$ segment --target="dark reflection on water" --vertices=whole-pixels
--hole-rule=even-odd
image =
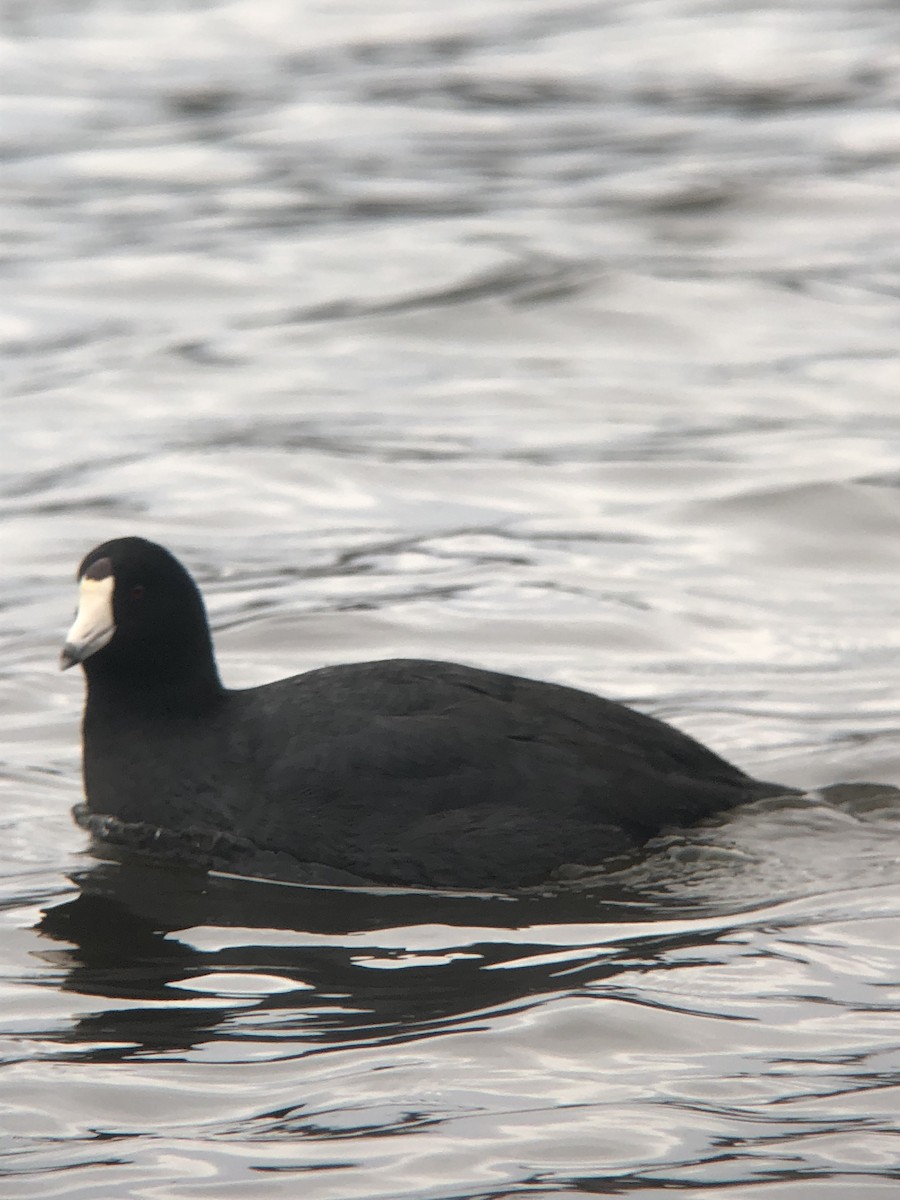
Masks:
[[[727,914],[683,899],[681,918],[639,886],[609,882],[605,894],[569,893],[515,897],[315,888],[99,862],[78,874],[79,895],[45,909],[38,924],[39,958],[59,975],[53,985],[80,999],[78,1016],[44,1039],[48,1064],[63,1053],[71,1071],[130,1067],[147,1086],[171,1088],[159,1072],[181,1067],[184,1085],[205,1091],[182,1127],[170,1113],[156,1114],[149,1126],[177,1145],[229,1146],[239,1159],[216,1167],[218,1179],[241,1179],[240,1155],[250,1152],[258,1170],[288,1175],[313,1170],[325,1196],[344,1172],[355,1169],[375,1195],[394,1171],[448,1170],[471,1180],[468,1189],[442,1188],[443,1197],[688,1193],[731,1195],[731,1183],[778,1182],[802,1187],[818,1180],[900,1178],[884,1156],[894,1119],[896,983],[884,954],[896,923],[889,894],[856,889]],[[507,1182],[499,1191],[478,1180],[484,1137]],[[97,1163],[134,1162],[152,1177],[152,1157],[133,1131],[127,1153]],[[503,1147],[511,1136],[535,1164],[531,1172],[504,1165]],[[841,802],[872,802],[871,790],[860,789]],[[572,1171],[578,1162],[600,1162],[602,1173]],[[262,1150],[279,1145],[281,1163]]]
[[[565,942],[565,926],[579,923],[652,921],[653,905],[572,894],[547,897],[468,896],[415,891],[320,889],[102,863],[76,876],[80,895],[45,911],[37,927],[40,935],[73,945],[69,950],[45,952],[45,959],[66,971],[63,987],[83,995],[173,1003],[149,1010],[109,1011],[81,1019],[64,1037],[90,1046],[109,1041],[132,1043],[121,1049],[86,1050],[106,1059],[154,1050],[195,1047],[234,1015],[226,1006],[181,1008],[171,984],[190,990],[191,978],[225,976],[240,993],[240,976],[262,972],[284,988],[258,1001],[254,1012],[261,1020],[276,1023],[280,1039],[292,1028],[306,1042],[329,1048],[345,1042],[402,1042],[453,1028],[453,1022],[480,1014],[493,1019],[524,1005],[558,995],[565,970],[576,964],[579,984],[595,983],[687,944],[699,948],[705,940],[690,926],[686,933],[642,934],[638,923],[631,938],[605,953],[540,941],[540,929],[556,930]],[[380,947],[377,931],[444,929],[444,943],[433,953]],[[239,940],[218,950],[200,950],[170,935],[195,926],[239,929]],[[253,944],[254,929],[265,934],[263,945]],[[282,933],[286,944],[272,943]],[[246,1029],[230,1035],[245,1038]]]

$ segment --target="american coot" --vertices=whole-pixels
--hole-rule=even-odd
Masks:
[[[201,866],[335,882],[358,880],[446,887],[512,887],[544,881],[564,864],[598,864],[643,842],[665,825],[686,823],[745,801],[791,790],[755,780],[689,737],[652,717],[572,688],[439,661],[391,660],[327,667],[247,690],[226,690],[218,675],[204,604],[191,575],[166,549],[140,538],[122,538],[99,545],[81,562],[79,610],[62,652],[62,667],[82,663],[88,684],[82,736],[86,804],[76,807],[75,817],[115,854],[148,852]]]

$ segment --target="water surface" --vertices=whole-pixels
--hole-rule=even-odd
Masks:
[[[886,3],[497,0],[442,6],[424,0],[159,4],[40,0],[7,8],[1,32],[0,211],[3,235],[0,706],[3,1191],[11,1197],[464,1200],[605,1195],[797,1198],[894,1195],[898,1186],[897,914],[900,651],[896,599],[900,538],[898,12]],[[123,869],[91,860],[68,811],[78,799],[80,681],[55,669],[81,555],[99,540],[135,532],[171,545],[203,582],[225,681],[241,687],[330,662],[405,654],[457,659],[596,689],[669,719],[755,773],[808,789],[656,840],[641,857],[561,890],[518,897],[334,891]]]

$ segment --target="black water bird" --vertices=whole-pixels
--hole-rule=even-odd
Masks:
[[[207,868],[335,883],[361,881],[438,887],[507,888],[540,883],[568,864],[599,864],[640,844],[665,826],[685,824],[743,802],[792,790],[752,778],[688,736],[646,714],[572,688],[441,661],[389,660],[331,666],[245,690],[226,690],[219,679],[204,603],[190,574],[165,548],[133,536],[106,542],[90,552],[79,565],[79,610],[61,655],[63,669],[81,662],[88,684],[83,726],[84,804],[75,808],[76,819],[114,855],[149,854]]]

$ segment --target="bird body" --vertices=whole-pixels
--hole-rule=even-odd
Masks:
[[[79,817],[98,837],[139,829],[141,844],[177,845],[200,865],[223,865],[255,873],[259,854],[278,863],[319,864],[344,877],[398,884],[449,887],[514,887],[542,882],[565,864],[598,864],[640,844],[664,826],[684,824],[751,799],[790,790],[753,779],[674,727],[618,703],[567,687],[435,660],[391,660],[331,666],[254,688],[230,691],[220,684],[201,598],[191,577],[168,552],[140,539],[121,539],[96,548],[81,564],[79,579],[92,572],[113,579],[110,620],[115,632],[82,659],[77,619],[63,658],[83,662],[88,684],[83,731],[86,804]]]

